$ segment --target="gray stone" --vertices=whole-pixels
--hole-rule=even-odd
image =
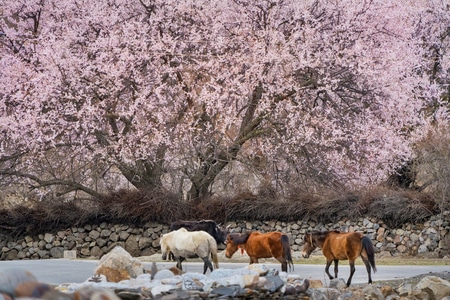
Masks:
[[[341,294],[337,289],[329,288],[319,288],[317,289],[309,289],[306,293],[310,298],[312,300],[322,300],[339,299],[341,295]]]
[[[38,254],[41,259],[44,258],[49,258],[49,252],[45,250],[40,250],[39,249]]]
[[[281,276],[266,276],[267,281],[266,282],[264,286],[265,288],[271,292],[274,292],[279,290],[284,285],[284,281],[279,277]]]
[[[95,246],[91,248],[90,255],[94,257],[100,258],[104,253],[103,252],[99,246]]]
[[[384,300],[384,296],[381,291],[380,289],[373,285],[367,285],[363,290],[364,296],[365,294],[368,299],[373,299]]]
[[[45,245],[47,244],[45,240],[41,240],[38,242],[38,246],[40,250],[45,249]]]
[[[141,252],[138,244],[137,237],[134,235],[130,235],[126,241],[125,244],[125,250],[135,257],[140,256]]]
[[[50,253],[51,257],[56,258],[63,258],[64,256],[64,248],[62,247],[54,247],[50,249]]]
[[[408,295],[412,290],[412,285],[408,283],[403,283],[399,285],[395,291],[396,291],[399,296],[404,297]]]
[[[418,253],[421,254],[428,252],[428,249],[426,245],[422,244],[423,245],[420,245],[418,249]]]
[[[331,280],[330,281],[329,286],[330,288],[334,288],[339,290],[343,290],[347,288],[346,281],[344,279],[340,278],[335,278]]]
[[[111,234],[111,230],[107,229],[103,229],[100,233],[100,235],[102,238],[106,238],[110,236]]]
[[[7,260],[13,260],[17,259],[18,251],[19,250],[13,249],[5,253],[6,255],[4,259]]]
[[[99,238],[100,236],[100,232],[99,232],[95,230],[89,232],[89,236],[90,238],[95,240]]]
[[[95,243],[100,247],[102,247],[106,245],[107,245],[107,240],[100,238],[98,238]]]
[[[49,233],[45,233],[44,238],[44,240],[48,243],[52,243],[55,239],[55,235]]]
[[[119,231],[119,237],[121,241],[126,241],[130,235],[129,233],[125,231],[121,231],[120,233]]]
[[[239,286],[238,286],[234,285],[236,286],[231,286],[227,287],[223,286],[218,287],[212,290],[212,294],[214,294],[227,297],[235,297],[246,294],[246,291]]]
[[[139,249],[142,249],[152,246],[153,240],[151,238],[145,237],[141,237],[139,240],[138,245]]]
[[[82,248],[81,248],[80,252],[81,256],[85,257],[89,257],[90,255],[90,249],[88,247],[84,247]]]
[[[120,241],[119,240],[119,236],[116,232],[112,232],[110,236],[109,237],[110,240],[114,242]]]

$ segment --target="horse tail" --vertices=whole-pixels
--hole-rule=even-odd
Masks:
[[[289,270],[294,270],[294,266],[291,254],[291,250],[289,238],[287,235],[283,234],[281,236],[281,242],[283,249],[286,261],[287,262],[289,266]]]
[[[376,272],[375,257],[375,250],[372,242],[370,238],[366,236],[365,236],[361,239],[362,247],[365,251],[367,254],[368,260],[374,272]]]
[[[214,267],[215,269],[219,268],[218,257],[218,253],[217,255],[218,250],[217,243],[214,238],[210,237],[212,238],[208,240],[208,241],[211,253],[211,257],[213,261]]]

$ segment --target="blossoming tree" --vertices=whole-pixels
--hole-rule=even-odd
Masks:
[[[131,184],[140,189],[162,185],[163,176],[188,179],[189,197],[196,198],[208,192],[220,172],[233,161],[261,156],[280,165],[286,173],[300,169],[324,175],[323,180],[358,184],[377,183],[411,156],[411,132],[420,128],[424,116],[423,109],[438,100],[445,84],[430,80],[429,71],[433,61],[419,31],[428,33],[428,41],[442,38],[441,51],[448,51],[448,37],[442,37],[448,30],[442,21],[449,21],[448,8],[442,2],[430,0],[355,1],[233,0],[122,0],[100,1],[76,0],[4,0],[0,12],[0,124],[3,167],[0,175],[25,179],[37,186],[57,185],[99,196],[90,179],[95,165],[106,171],[114,165]],[[81,165],[76,179],[62,172],[40,172],[35,163],[38,158],[43,158],[49,151],[58,152],[62,162],[75,157]],[[436,60],[442,70],[448,67],[448,56],[443,55]],[[427,14],[431,6],[434,14]]]

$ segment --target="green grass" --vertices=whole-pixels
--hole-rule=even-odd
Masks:
[[[386,258],[385,257],[381,258],[375,258],[376,265],[450,265],[450,259],[446,258],[430,258],[408,257],[390,257]],[[324,256],[317,255],[306,259],[300,258],[302,259],[294,261],[297,264],[324,264],[325,266],[326,261]],[[356,265],[363,265],[362,261],[359,257],[356,261]],[[348,261],[339,261],[339,265],[348,265]]]

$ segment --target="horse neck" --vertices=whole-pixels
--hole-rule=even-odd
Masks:
[[[326,239],[328,235],[328,233],[319,233],[317,234],[313,234],[311,237],[313,241],[313,243],[316,247],[321,248],[322,248]]]
[[[233,241],[236,244],[244,246],[248,239],[251,233],[244,233],[234,236]]]

